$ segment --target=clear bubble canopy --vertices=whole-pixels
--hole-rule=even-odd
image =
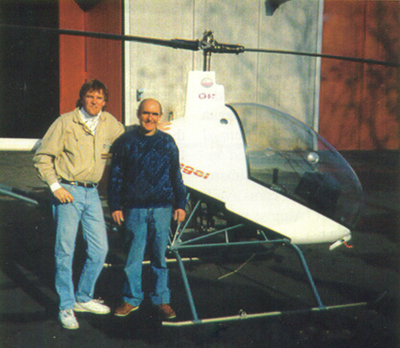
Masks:
[[[343,157],[325,140],[309,127],[293,117],[271,108],[257,104],[240,103],[228,105],[236,114],[241,124],[246,151],[249,179],[290,198],[349,228],[354,228],[360,216],[362,204],[362,189],[359,180],[351,167]]]

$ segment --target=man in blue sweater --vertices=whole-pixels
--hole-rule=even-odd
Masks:
[[[114,221],[120,225],[124,222],[127,231],[132,235],[131,244],[125,268],[126,278],[123,290],[124,303],[115,310],[115,316],[125,316],[138,309],[143,297],[141,281],[142,275],[142,266],[146,245],[149,244],[149,250],[151,258],[152,278],[152,287],[150,295],[152,303],[157,306],[166,319],[172,319],[176,317],[175,311],[170,306],[170,292],[168,286],[168,271],[166,261],[166,253],[172,216],[179,223],[185,219],[186,189],[183,183],[180,168],[178,149],[172,136],[157,129],[157,125],[162,116],[162,105],[155,99],[144,99],[139,106],[137,114],[140,125],[122,135],[113,145],[108,187],[108,195],[109,205]]]

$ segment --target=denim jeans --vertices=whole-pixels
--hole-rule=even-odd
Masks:
[[[72,185],[62,184],[62,186],[70,192],[74,198],[74,203],[62,204],[54,199],[53,206],[53,213],[56,224],[56,233],[55,256],[56,274],[55,278],[56,288],[60,298],[59,310],[73,309],[75,301],[80,302],[89,302],[93,297],[95,284],[103,268],[108,250],[108,242],[102,206],[97,189],[74,186]],[[82,231],[84,239],[87,243],[87,258],[82,271],[75,295],[72,274],[72,266],[78,229],[80,221],[82,224]]]
[[[125,215],[126,229],[132,238],[125,269],[127,279],[123,288],[124,301],[134,306],[138,306],[143,301],[142,283],[142,264],[147,243],[150,256],[152,277],[150,297],[152,304],[157,305],[170,302],[170,291],[168,287],[168,272],[166,258],[166,252],[168,244],[171,220],[172,216],[172,207],[148,208],[146,209],[136,208],[125,211]]]

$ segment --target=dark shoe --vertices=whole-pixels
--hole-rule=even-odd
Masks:
[[[170,319],[174,319],[176,317],[176,313],[175,312],[171,307],[169,304],[160,304],[162,305],[158,305],[159,312],[163,315],[164,318],[170,320]]]
[[[139,309],[139,306],[133,306],[128,303],[125,302],[115,310],[114,315],[117,316],[123,317],[136,310]]]

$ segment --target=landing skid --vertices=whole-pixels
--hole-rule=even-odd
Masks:
[[[183,321],[163,321],[163,325],[168,326],[187,326],[200,324],[224,322],[267,317],[278,316],[283,314],[294,313],[322,311],[333,309],[367,305],[365,302],[333,306],[324,306],[314,282],[304,256],[299,247],[286,238],[278,239],[268,239],[265,233],[259,230],[257,231],[258,239],[252,238],[250,240],[230,241],[230,234],[236,230],[242,228],[244,224],[238,224],[221,228],[209,227],[213,225],[209,218],[202,211],[203,204],[202,199],[197,199],[195,204],[191,204],[191,210],[187,220],[183,223],[178,225],[175,232],[171,234],[169,250],[175,257],[179,267],[191,313],[192,319]],[[185,267],[184,260],[181,256],[181,252],[211,248],[215,249],[245,247],[253,252],[253,255],[260,251],[260,246],[266,246],[267,244],[276,246],[286,246],[294,250],[302,266],[317,306],[307,309],[295,310],[282,312],[278,311],[249,314],[241,310],[238,315],[209,318],[199,318],[192,292]]]

